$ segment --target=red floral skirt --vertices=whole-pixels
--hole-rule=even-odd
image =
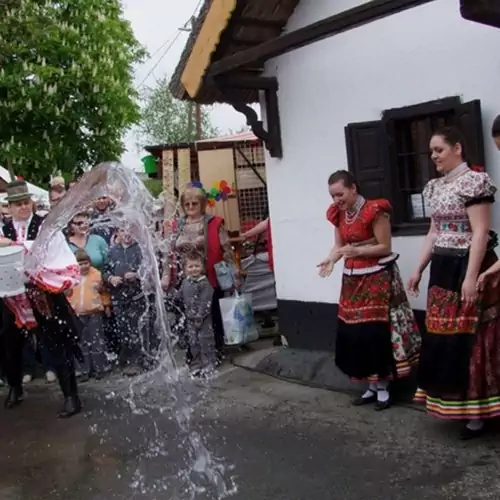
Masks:
[[[418,360],[421,341],[421,336],[405,291],[396,262],[392,263],[385,268],[374,273],[343,276],[338,318],[339,323],[336,342],[336,363],[340,370],[355,380],[366,380],[372,382],[408,376]]]
[[[471,307],[466,308],[461,301],[461,289],[468,262],[468,255],[433,255],[430,274],[426,325],[428,331],[424,334],[418,374],[418,382],[419,388],[415,396],[416,401],[426,404],[427,411],[438,418],[455,420],[492,418],[500,416],[500,297],[499,290],[487,287],[477,303]],[[496,259],[494,252],[488,252],[482,269],[489,267]]]

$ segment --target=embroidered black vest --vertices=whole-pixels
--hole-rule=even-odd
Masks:
[[[31,241],[36,239],[42,223],[44,219],[36,214],[33,214],[30,224],[29,223],[26,239]],[[5,223],[2,229],[2,231],[5,237],[13,241],[17,241],[17,235],[13,221],[8,221],[10,222]]]

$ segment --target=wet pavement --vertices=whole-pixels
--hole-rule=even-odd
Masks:
[[[499,490],[500,437],[497,432],[478,441],[464,443],[457,440],[459,425],[434,421],[421,412],[401,407],[377,414],[370,408],[352,408],[349,396],[292,384],[226,365],[222,370],[204,401],[195,391],[188,394],[194,409],[192,428],[205,436],[208,447],[226,466],[226,476],[234,478],[238,490],[232,498],[244,500],[346,500],[497,499]],[[135,401],[142,402],[133,414],[127,400],[129,382],[115,377],[99,383],[92,382],[82,387],[85,412],[66,422],[54,418],[59,402],[57,389],[38,383],[28,387],[26,402],[14,411],[0,410],[0,500],[110,500],[114,499],[179,500],[191,497],[183,488],[187,461],[186,444],[169,408],[175,403],[160,382]],[[194,497],[201,500],[217,498],[215,494],[205,491]]]

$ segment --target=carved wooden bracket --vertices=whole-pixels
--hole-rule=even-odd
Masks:
[[[215,79],[215,83],[229,104],[237,111],[243,114],[246,118],[247,124],[258,138],[262,140],[271,157],[278,158],[282,158],[283,154],[278,99],[277,93],[278,89],[277,78],[255,77],[238,77],[222,76]],[[237,90],[250,89],[264,92],[266,111],[267,130],[254,109],[246,103],[242,102]]]

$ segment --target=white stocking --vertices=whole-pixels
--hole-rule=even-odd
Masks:
[[[373,396],[377,391],[377,385],[373,383],[370,383],[367,390],[362,396],[363,399],[365,399]]]
[[[381,402],[385,402],[389,400],[390,395],[387,389],[389,384],[388,381],[382,380],[377,383],[377,401]]]

